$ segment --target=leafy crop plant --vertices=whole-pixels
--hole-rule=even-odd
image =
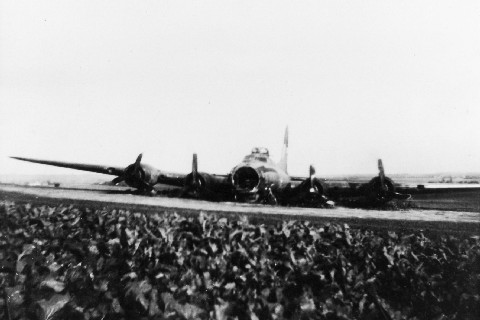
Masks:
[[[119,210],[99,210],[62,205],[53,207],[1,201],[0,206],[0,281],[1,285],[0,318],[9,320],[24,319],[220,319],[477,319],[480,312],[480,237],[443,235],[426,237],[421,231],[408,234],[357,229],[337,224],[313,224],[307,221],[287,221],[271,225],[252,225],[246,218],[230,219],[204,214],[192,217],[160,212],[149,214]]]

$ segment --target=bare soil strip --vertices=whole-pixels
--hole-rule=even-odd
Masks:
[[[128,194],[113,188],[106,188],[102,190],[70,189],[43,187],[30,187],[7,185],[0,185],[0,198],[20,202],[24,201],[47,204],[63,202],[84,206],[93,206],[103,208],[123,208],[134,211],[173,211],[185,214],[196,214],[201,211],[212,212],[226,216],[239,215],[247,215],[259,222],[292,219],[308,220],[322,222],[334,222],[347,223],[352,226],[394,230],[415,230],[455,232],[480,234],[480,213],[476,212],[447,211],[437,210],[419,210],[415,209],[398,211],[369,210],[338,207],[334,209],[279,207],[233,203],[220,203],[185,199],[162,197],[152,197]]]

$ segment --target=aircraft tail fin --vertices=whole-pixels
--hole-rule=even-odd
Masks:
[[[288,125],[285,130],[284,142],[282,151],[282,155],[280,160],[279,165],[282,170],[287,173],[287,167],[288,149]]]

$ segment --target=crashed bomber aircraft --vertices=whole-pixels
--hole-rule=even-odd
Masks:
[[[314,167],[310,166],[309,177],[292,177],[287,172],[288,136],[288,126],[285,133],[282,155],[280,162],[276,164],[269,156],[269,151],[265,148],[253,148],[252,152],[244,158],[242,162],[233,168],[229,174],[223,175],[211,174],[198,171],[197,155],[193,153],[192,170],[189,174],[180,174],[163,171],[141,162],[142,154],[137,157],[136,161],[125,168],[34,159],[18,157],[10,157],[18,160],[118,176],[112,182],[117,184],[123,181],[129,186],[135,188],[144,193],[155,194],[155,184],[162,184],[183,187],[182,195],[188,195],[198,198],[243,202],[291,205],[322,206],[333,206],[334,202],[327,199],[327,181],[322,181],[315,177]],[[349,193],[360,194],[375,202],[386,202],[395,198],[400,199],[408,199],[410,195],[397,193],[392,180],[385,176],[382,161],[378,159],[379,175],[366,183],[358,184],[349,184],[332,188],[331,193],[336,194],[345,190]]]

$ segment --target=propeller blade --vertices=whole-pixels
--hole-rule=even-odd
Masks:
[[[112,183],[116,185],[121,182],[125,180],[126,179],[122,176],[119,176],[115,178],[112,181]]]
[[[187,179],[187,182],[183,190],[182,194],[185,195],[189,194],[193,194],[194,197],[199,197],[201,192],[201,187],[202,182],[201,182],[199,173],[198,172],[198,165],[197,154],[195,153],[193,154],[192,163],[192,169],[191,173],[187,176],[192,177]]]
[[[140,181],[140,182],[143,186],[144,189],[150,192],[154,190],[153,186],[143,180]]]
[[[144,154],[140,153],[137,158],[135,162],[135,170],[138,170],[140,166],[140,165],[143,155]]]
[[[195,197],[199,195],[201,184],[199,177],[198,170],[198,165],[197,154],[195,153],[193,154],[192,163],[192,169],[191,173],[187,175],[187,178],[185,184],[181,193],[181,197],[187,196],[189,194],[193,194]]]
[[[382,190],[386,190],[385,183],[385,176],[383,163],[381,159],[378,159],[378,163],[379,175],[381,188]]]
[[[314,190],[314,186],[315,172],[316,174],[315,169],[313,165],[310,165],[309,171],[310,185],[311,191]]]
[[[378,159],[378,165],[379,173],[380,175],[384,175],[384,168],[383,164],[382,159]]]
[[[198,180],[198,167],[197,154],[195,153],[193,154],[192,165],[192,176],[193,184],[196,185]]]
[[[407,200],[411,198],[411,194],[404,194],[396,192],[393,192],[392,194],[395,199],[403,200]]]

